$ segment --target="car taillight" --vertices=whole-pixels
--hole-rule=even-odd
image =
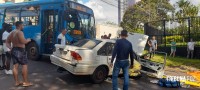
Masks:
[[[76,60],[82,60],[82,57],[77,53],[73,51],[71,51],[71,56]]]

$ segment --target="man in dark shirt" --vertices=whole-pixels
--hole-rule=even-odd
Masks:
[[[120,70],[121,68],[123,71],[124,79],[124,83],[123,90],[128,90],[129,80],[129,57],[130,55],[131,63],[130,68],[133,68],[134,55],[132,47],[132,44],[126,39],[128,35],[126,34],[129,33],[125,30],[122,30],[121,33],[121,39],[117,40],[115,44],[114,50],[113,52],[110,66],[113,67],[113,63],[115,56],[116,58],[114,65],[113,74],[112,73],[113,90],[118,90],[118,81],[117,81]]]

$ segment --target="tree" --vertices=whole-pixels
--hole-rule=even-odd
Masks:
[[[141,0],[141,1],[131,7],[128,8],[125,13],[123,19],[122,23],[121,21],[121,26],[129,31],[135,32],[136,31],[139,29],[143,29],[141,27],[141,24],[143,24],[150,21],[155,21],[169,18],[168,14],[166,13],[171,12],[175,9],[173,7],[169,2],[169,0]],[[160,25],[161,24],[154,24],[156,27]]]
[[[177,2],[176,3],[175,7],[176,5],[178,9],[175,14],[177,19],[178,19],[178,23],[180,23],[180,30],[178,30],[179,34],[185,34],[187,33],[186,29],[187,31],[187,26],[188,22],[187,18],[190,19],[188,18],[192,19],[190,21],[193,27],[194,26],[198,26],[199,22],[189,17],[194,17],[198,16],[199,8],[199,7],[194,5],[190,2],[186,0],[180,0]]]
[[[178,0],[180,1],[176,2],[176,6],[178,6],[178,11],[176,13],[176,17],[179,18],[193,17],[198,15],[199,10],[198,6],[196,6],[192,4],[190,4],[192,3],[186,0]]]

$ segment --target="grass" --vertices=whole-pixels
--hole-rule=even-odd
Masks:
[[[188,59],[185,57],[173,57],[175,58],[171,57],[167,57],[166,62],[166,66],[171,67],[175,67],[184,69],[188,69],[188,70],[193,68],[198,69],[200,69],[200,60],[198,59]],[[152,60],[152,61],[159,62],[163,62],[163,60],[164,56],[159,55],[155,55]]]
[[[187,42],[176,42],[176,47],[186,47],[187,46]],[[200,41],[196,41],[198,42],[194,42],[196,43],[195,46],[200,46]],[[167,47],[171,47],[171,44],[169,43],[166,44]],[[162,45],[158,45],[162,47],[166,45],[164,44],[160,44]]]

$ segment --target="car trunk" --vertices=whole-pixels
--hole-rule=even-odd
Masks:
[[[54,55],[63,59],[69,61],[69,63],[77,63],[78,61],[79,60],[75,60],[72,54],[72,53],[76,53],[77,55],[77,53],[82,51],[83,50],[90,50],[90,49],[79,47],[68,45],[64,45],[66,46],[57,44],[54,46],[56,47],[56,51],[53,53]]]

